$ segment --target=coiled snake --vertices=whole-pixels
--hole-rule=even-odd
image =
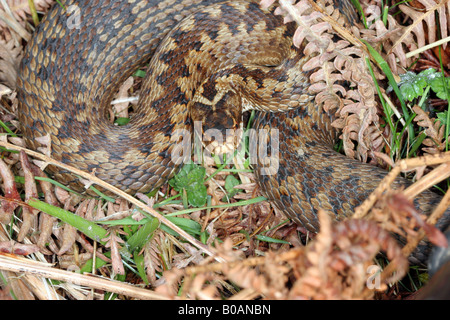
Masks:
[[[239,123],[242,112],[252,108],[258,109],[255,128],[279,129],[280,154],[278,170],[275,175],[261,175],[259,168],[255,170],[263,193],[291,218],[311,231],[318,231],[317,208],[324,208],[334,213],[338,219],[347,216],[377,185],[386,172],[381,169],[355,161],[333,151],[332,145],[338,135],[331,125],[334,117],[317,107],[307,92],[308,76],[300,67],[309,59],[291,44],[296,25],[283,23],[281,18],[261,9],[256,1],[171,0],[155,1],[70,0],[64,3],[65,7],[56,4],[39,25],[33,38],[28,44],[20,69],[18,82],[19,116],[28,145],[36,149],[39,145],[34,138],[50,134],[52,158],[89,172],[129,193],[146,192],[163,184],[176,169],[171,157],[175,147],[173,133],[179,130],[190,130],[192,121],[202,121],[209,128],[228,129]],[[149,58],[148,76],[143,83],[136,112],[128,125],[115,126],[107,119],[106,110],[118,86]],[[429,212],[439,199],[433,193],[424,193],[416,204],[425,212]],[[79,183],[76,178],[66,172],[53,170],[55,178],[76,189]],[[175,24],[184,18],[182,22],[172,29]]]

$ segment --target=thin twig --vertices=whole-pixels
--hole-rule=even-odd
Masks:
[[[413,51],[406,53],[406,58],[410,58],[421,53],[425,51],[441,45],[445,43],[450,42],[450,36],[449,36],[445,38],[444,38],[419,48]]]
[[[356,208],[353,218],[363,218],[370,210],[383,193],[394,181],[401,172],[411,170],[417,167],[426,166],[439,165],[450,161],[450,151],[437,154],[424,156],[408,159],[403,159],[397,162],[393,168],[385,177],[378,186],[360,206]],[[419,182],[420,186],[413,186],[408,188],[407,194],[409,198],[413,197],[419,193],[418,191],[421,190],[420,192],[436,183],[436,179],[442,180],[441,174],[445,175],[449,174],[447,165],[439,168],[438,174],[429,174],[421,179],[426,179],[426,185]],[[429,181],[430,177],[434,177],[434,183]],[[443,171],[447,172],[444,174]]]
[[[406,189],[405,189],[404,193],[409,199],[413,199],[417,195],[436,184],[438,182],[450,177],[450,163],[443,163],[426,175],[417,181],[412,185]]]
[[[410,25],[408,27],[405,31],[400,38],[398,38],[389,51],[388,54],[392,53],[396,47],[400,45],[403,41],[411,32],[417,25],[422,23],[429,15],[434,14],[435,11],[445,5],[448,1],[449,0],[442,0],[442,1],[434,6],[428,10],[422,15],[417,19],[414,19],[413,23]]]
[[[5,254],[0,254],[0,269],[18,273],[23,273],[57,280],[76,284],[123,295],[140,299],[155,299],[162,300],[168,298],[149,290],[139,288],[133,285],[117,281],[111,279],[107,279],[95,276],[90,276],[63,270],[56,268],[50,267],[46,264],[41,263],[28,259],[16,256]]]
[[[3,10],[0,9],[0,19],[4,22],[21,37],[28,42],[31,38],[31,34],[16,21],[15,18]]]
[[[352,218],[358,219],[362,218],[367,215],[367,214],[374,205],[376,201],[380,198],[383,193],[392,183],[400,173],[402,171],[400,166],[396,166],[385,176],[378,186],[361,205],[356,208],[354,214]]]

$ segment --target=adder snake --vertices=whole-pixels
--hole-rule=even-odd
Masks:
[[[254,108],[258,110],[255,129],[278,129],[280,148],[279,167],[276,175],[262,175],[257,167],[255,171],[263,194],[297,223],[312,231],[319,229],[316,213],[319,208],[327,209],[340,219],[346,216],[368,196],[386,174],[384,170],[350,159],[333,151],[332,147],[338,132],[330,125],[334,117],[314,104],[314,97],[307,93],[308,75],[300,69],[309,58],[291,44],[296,26],[292,23],[282,24],[282,18],[260,8],[256,1],[171,0],[151,1],[76,1],[65,1],[64,7],[56,4],[42,21],[28,45],[20,69],[18,82],[19,116],[28,145],[38,148],[37,137],[50,134],[52,157],[82,170],[95,173],[97,177],[129,193],[146,192],[163,184],[177,170],[171,158],[174,147],[173,134],[177,129],[190,130],[192,121],[201,120],[210,128],[229,128],[239,123],[242,111]],[[105,114],[117,87],[151,57],[147,77],[143,83],[136,111],[129,124],[122,126],[112,125]],[[440,198],[427,191],[415,203],[425,212],[429,212]],[[76,189],[79,183],[75,177],[66,172],[51,170],[57,180]],[[400,185],[408,182],[399,180]]]

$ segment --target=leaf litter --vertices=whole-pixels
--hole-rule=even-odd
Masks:
[[[155,195],[138,197],[164,214],[177,216],[183,227],[207,245],[212,254],[206,256],[200,247],[185,241],[178,233],[164,225],[160,225],[132,252],[127,252],[128,240],[152,220],[149,214],[119,196],[112,201],[81,197],[47,181],[43,170],[46,164],[29,152],[16,152],[13,148],[4,148],[0,166],[3,189],[0,212],[0,257],[13,267],[23,261],[17,255],[28,255],[30,260],[56,278],[56,269],[81,270],[114,278],[126,273],[128,295],[118,297],[143,298],[147,295],[128,283],[147,284],[147,291],[154,297],[165,299],[219,299],[246,296],[253,298],[280,299],[373,299],[388,291],[391,299],[400,294],[397,283],[407,271],[408,263],[406,258],[425,233],[439,245],[445,245],[441,234],[415,210],[403,191],[390,191],[389,185],[401,170],[393,170],[384,183],[357,209],[355,218],[332,224],[328,212],[320,211],[321,231],[316,235],[296,233],[301,229],[289,223],[283,215],[265,201],[242,206],[219,208],[225,204],[252,199],[259,195],[253,174],[237,170],[231,165],[216,174],[217,164],[213,162],[205,163],[207,177],[215,175],[205,183],[208,209],[178,214],[187,208],[181,199],[189,183],[178,183],[178,192],[169,184],[162,187]],[[330,1],[290,1],[277,1],[277,14],[283,14],[286,21],[294,20],[303,26],[295,33],[294,42],[299,43],[305,38],[309,41],[304,53],[317,55],[305,66],[305,71],[312,70],[310,91],[316,95],[316,103],[337,114],[333,127],[340,128],[343,152],[348,156],[376,163],[378,154],[389,148],[394,132],[380,129],[385,123],[373,82],[386,80],[381,68],[374,66],[375,80],[368,71],[367,62],[373,59],[357,39],[365,40],[380,52],[398,79],[414,59],[409,53],[439,37],[445,38],[447,30],[438,35],[433,26],[444,21],[448,8],[429,0],[414,1],[414,6],[398,6],[405,20],[399,19],[389,13],[383,17],[380,0],[360,1],[369,28],[352,26],[350,35],[339,32],[343,17]],[[390,158],[389,154],[380,157],[399,168],[433,173],[433,168],[450,160],[446,150],[445,124],[430,115],[426,109],[414,105],[415,123],[424,129],[426,137],[420,150],[429,155],[414,162]],[[23,31],[0,26],[5,44],[0,47],[1,80],[10,88],[2,98],[2,105],[6,110],[1,118],[9,117],[7,127],[14,132],[19,133],[13,117],[17,100],[14,93],[15,70],[23,48],[11,39],[23,35]],[[89,239],[74,227],[28,205],[27,200],[40,196],[50,204],[67,210],[89,221],[105,221],[106,238]],[[376,259],[380,250],[391,263],[381,273],[376,289],[368,285],[368,268],[378,264]],[[53,287],[57,296],[68,298],[104,298],[100,290],[93,296],[85,292]],[[19,25],[30,19],[29,14],[22,5],[26,0],[8,4],[17,10],[16,19]],[[15,287],[20,297],[40,298],[41,292],[24,290],[24,285],[33,278],[19,279],[21,285]],[[127,99],[127,92],[137,93],[130,78],[116,97],[121,100]],[[112,113],[110,117],[127,118],[128,114],[126,105],[115,105],[119,113]],[[404,247],[390,236],[393,232],[401,235],[408,241]],[[21,139],[9,134],[8,141],[23,148]],[[93,277],[90,286],[98,289],[104,283]],[[442,210],[443,205],[432,215],[435,222]],[[135,221],[129,224],[112,224],[113,221]],[[191,196],[190,205],[202,202]],[[422,59],[421,65],[431,64],[431,59]],[[408,18],[417,21],[413,25],[404,23]],[[266,6],[276,1],[262,1]],[[426,25],[427,38],[421,27]],[[47,142],[47,154],[52,146]],[[343,80],[351,85],[343,87]]]

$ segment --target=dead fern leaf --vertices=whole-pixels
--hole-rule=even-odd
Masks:
[[[428,138],[425,139],[422,143],[425,147],[421,148],[427,153],[432,154],[436,154],[441,152],[445,150],[446,142],[444,138],[445,134],[445,126],[441,124],[439,120],[434,119],[430,119],[429,115],[417,105],[413,107],[413,111],[418,115],[413,119],[417,124],[425,129],[424,131]]]
[[[114,121],[114,117],[128,118],[129,117],[128,113],[128,109],[129,103],[127,102],[119,102],[121,103],[116,103],[114,106],[115,113],[111,114],[110,118],[112,122]],[[116,100],[123,100],[129,98],[128,90],[132,87],[134,83],[134,79],[133,77],[129,77],[120,87],[116,96]]]
[[[31,244],[24,244],[18,243],[13,240],[9,240],[11,241],[0,241],[0,252],[5,253],[11,253],[17,255],[28,255],[39,251],[39,247],[37,245]]]
[[[24,172],[25,186],[24,185],[25,193],[25,201],[34,198],[38,198],[37,187],[28,157],[25,152],[22,151],[20,154],[21,165]],[[37,232],[37,215],[39,211],[35,209],[32,209],[27,206],[23,206],[22,211],[22,224],[17,238],[19,242],[22,242],[27,235],[28,235],[29,231],[33,229]]]
[[[41,211],[39,222],[39,238],[37,244],[43,253],[49,254],[46,248],[46,243],[49,242],[52,233],[53,225],[56,221],[56,218]],[[53,191],[53,187],[51,183],[47,181],[43,180],[39,180],[39,184],[44,195],[46,202],[54,206],[60,206]],[[32,165],[32,169],[34,176],[41,177],[46,177],[43,171],[36,166]]]
[[[0,158],[0,174],[2,178],[3,182],[3,191],[4,197],[1,201],[0,214],[0,222],[6,224],[10,223],[11,218],[15,209],[19,206],[17,201],[21,201],[19,193],[17,189],[13,174],[10,167]]]
[[[28,0],[6,0],[6,9],[2,2],[0,4],[0,8],[8,12],[11,12],[16,19],[20,22],[25,22],[28,18],[31,13],[29,6]],[[34,4],[36,8],[36,10],[45,12],[56,2],[53,0],[34,0]],[[1,21],[0,24],[1,27]]]
[[[160,237],[164,237],[164,234],[159,230],[157,230],[155,235],[153,236],[151,240],[146,243],[143,248],[144,260],[144,264],[147,276],[147,278],[152,286],[155,286],[157,278],[156,277],[157,272],[162,272],[163,270],[162,262],[160,256],[161,251],[159,247],[158,242]]]
[[[61,236],[61,241],[62,241],[60,249],[58,252],[58,255],[62,255],[71,249],[72,247],[75,243],[77,236],[77,229],[73,226],[67,223],[64,226],[64,230]],[[75,214],[83,217],[84,215],[87,204],[87,200],[81,203],[77,208],[75,212]],[[66,210],[69,205],[69,201],[65,203],[64,209]]]
[[[123,264],[120,254],[121,244],[123,244],[125,240],[122,240],[118,234],[125,234],[124,231],[116,227],[111,227],[108,231],[107,237],[101,240],[106,242],[105,247],[111,249],[111,258],[113,270],[115,274],[125,274],[125,270]]]
[[[330,218],[326,212],[320,210],[319,217],[321,224],[321,231],[311,244],[306,247],[306,254],[307,260],[303,262],[307,268],[295,283],[290,293],[290,297],[308,299],[365,299],[373,297],[373,290],[369,290],[366,285],[367,276],[366,271],[368,266],[373,264],[372,260],[379,251],[384,251],[395,266],[397,273],[382,280],[386,283],[398,281],[406,272],[408,264],[395,240],[375,223],[367,220],[350,219],[332,226]]]
[[[413,20],[413,23],[405,29],[404,33],[405,35],[412,31],[415,35],[417,40],[418,47],[423,47],[426,43],[432,43],[436,41],[437,37],[442,38],[446,38],[450,29],[450,25],[448,22],[448,16],[450,12],[450,6],[448,6],[448,0],[445,0],[438,2],[431,0],[416,0],[424,6],[426,11],[422,12],[410,5],[400,4],[399,9]],[[438,34],[438,24],[439,26],[440,34]],[[398,41],[399,42],[403,41],[401,37]],[[435,14],[437,11],[437,19]],[[397,46],[394,43],[394,48]]]
[[[379,49],[379,52],[384,54],[394,75],[402,74],[406,68],[410,66],[413,60],[408,54],[428,44],[433,43],[439,38],[447,38],[450,29],[450,25],[448,19],[450,8],[448,0],[444,0],[439,2],[431,0],[419,0],[413,4],[401,4],[397,7],[411,20],[405,26],[396,21],[393,15],[387,14],[385,23],[383,23],[382,14],[382,6],[383,2],[379,0],[363,1],[362,6],[367,20],[369,24],[369,30],[365,32],[364,39],[368,41],[373,46]],[[419,3],[423,5],[421,8],[415,6]],[[440,25],[440,34],[437,30]]]
[[[11,89],[15,89],[17,74],[18,66],[21,60],[23,48],[19,45],[13,40],[7,41],[0,40],[0,82],[4,83]]]
[[[311,72],[310,80],[309,93],[315,95],[315,102],[326,111],[336,113],[336,118],[332,126],[343,131],[340,137],[343,141],[344,151],[347,156],[366,162],[369,157],[369,152],[375,144],[378,151],[385,141],[373,133],[380,132],[377,128],[379,120],[377,112],[374,85],[366,63],[367,54],[361,49],[344,40],[333,40],[336,33],[328,22],[322,21],[323,15],[312,9],[310,2],[305,0],[300,1],[294,5],[292,1],[285,1],[279,0],[280,7],[275,12],[289,17],[284,21],[295,21],[299,26],[294,37],[294,44],[299,46],[305,39],[307,43],[304,49],[304,54],[312,57],[303,67],[304,72]],[[333,15],[326,18],[330,18],[337,19],[332,23],[338,25],[343,19],[332,1],[323,0],[316,2],[316,6],[322,8],[322,12],[329,12]],[[344,87],[344,80],[349,86]]]

